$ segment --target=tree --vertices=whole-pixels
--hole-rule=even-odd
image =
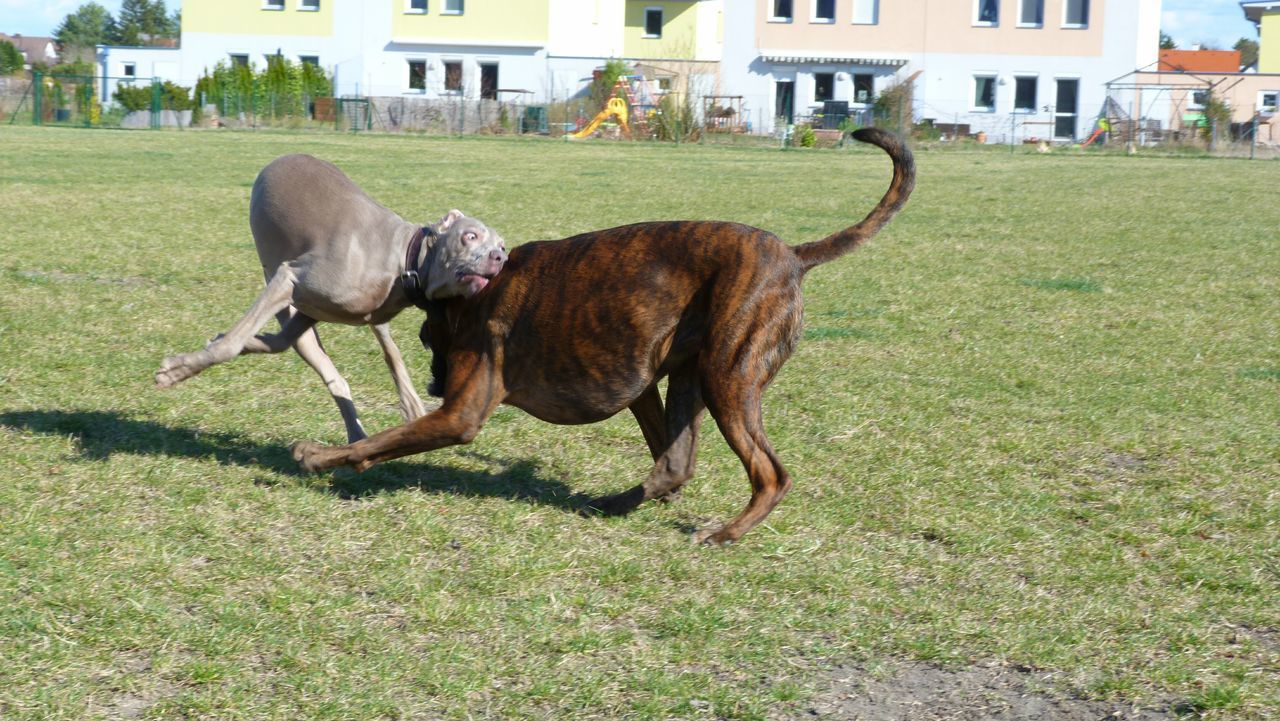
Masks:
[[[1258,41],[1242,37],[1234,44],[1233,49],[1239,51],[1241,55],[1241,67],[1248,67],[1257,63],[1259,54],[1259,45]]]
[[[66,16],[55,31],[54,38],[63,48],[90,50],[96,45],[114,42],[116,31],[115,20],[106,8],[95,2],[90,2],[81,6],[74,12]]]
[[[24,60],[20,50],[11,42],[5,40],[0,42],[0,75],[9,75],[17,72],[23,69],[24,65]]]
[[[123,0],[121,7],[117,33],[115,39],[118,44],[137,46],[153,44],[159,39],[176,37],[173,19],[168,13],[163,0]]]
[[[1170,50],[1177,49],[1177,43],[1172,37],[1163,31],[1160,32],[1159,48],[1163,50]]]

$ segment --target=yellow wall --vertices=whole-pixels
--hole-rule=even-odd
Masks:
[[[688,0],[679,1],[671,0],[627,0],[624,36],[624,56],[631,58],[666,59],[695,59],[697,46],[697,21],[696,2]],[[663,31],[661,38],[645,38],[645,9],[659,6],[663,11]]]
[[[392,18],[392,39],[427,38],[455,38],[470,45],[479,42],[544,44],[548,41],[549,3],[545,0],[520,0],[503,2],[491,0],[467,0],[462,15],[449,15],[442,12],[445,5],[444,0],[428,0],[428,12],[424,14],[405,13],[406,0],[385,0],[393,3]]]
[[[182,5],[182,27],[184,32],[217,33],[240,35],[288,35],[329,36],[333,33],[332,4],[335,0],[321,0],[319,11],[299,11],[300,0],[285,0],[285,10],[263,10],[263,0],[183,0]]]
[[[1262,16],[1260,35],[1260,51],[1258,73],[1280,73],[1280,13],[1267,13]]]

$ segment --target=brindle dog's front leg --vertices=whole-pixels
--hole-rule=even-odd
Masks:
[[[469,359],[471,363],[460,363],[457,372],[453,371],[445,402],[439,409],[406,424],[384,431],[366,439],[344,446],[331,446],[310,442],[298,442],[291,446],[292,456],[309,472],[344,466],[350,466],[362,471],[379,462],[449,446],[470,443],[478,433],[483,424],[502,401],[504,394],[499,377],[491,363]]]

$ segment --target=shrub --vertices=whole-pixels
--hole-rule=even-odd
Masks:
[[[793,143],[801,147],[811,148],[816,146],[816,134],[811,126],[806,124],[796,126],[793,138]]]
[[[130,84],[120,84],[113,95],[113,99],[127,111],[131,112],[150,109],[152,100],[152,90],[150,86],[141,86]]]
[[[10,75],[22,70],[24,66],[23,58],[21,53],[14,44],[6,40],[0,42],[0,75]]]

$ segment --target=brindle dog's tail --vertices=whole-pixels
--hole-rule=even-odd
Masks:
[[[817,265],[833,260],[853,250],[872,237],[893,218],[905,204],[914,187],[915,169],[913,155],[898,136],[890,132],[875,128],[862,128],[852,134],[857,140],[875,145],[885,150],[892,160],[894,172],[890,187],[877,206],[859,223],[818,241],[795,246],[793,250],[806,271]]]

